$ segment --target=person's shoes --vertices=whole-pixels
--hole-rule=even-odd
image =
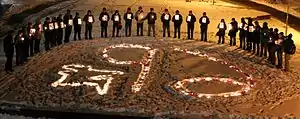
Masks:
[[[284,68],[280,65],[276,65],[276,68],[279,69]]]

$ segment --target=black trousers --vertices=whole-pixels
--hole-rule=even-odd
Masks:
[[[113,26],[112,37],[116,37],[114,36],[119,37],[119,33],[120,29],[118,28],[118,24],[114,23]]]
[[[201,41],[206,41],[207,43],[207,28],[201,28]]]
[[[81,26],[75,26],[74,29],[74,41],[78,40],[77,39],[77,36],[80,41],[81,39]]]
[[[164,24],[163,27],[163,37],[167,36],[166,35],[166,30],[169,38],[170,36],[171,38],[170,34],[170,25],[168,24]]]
[[[236,36],[230,36],[230,46],[235,46],[236,44]]]
[[[92,26],[93,28],[92,24],[86,24],[85,31],[85,38],[91,40],[92,38]]]
[[[263,55],[266,57],[267,56],[268,48],[268,43],[261,43],[261,48],[260,46],[261,49],[260,54],[261,52],[260,56],[264,56]]]
[[[220,35],[219,37],[218,44],[222,43],[223,45],[225,42],[225,36],[224,35]]]
[[[59,29],[57,35],[57,42],[56,40],[57,45],[61,45],[63,40],[63,29]]]
[[[274,50],[275,48],[274,49],[275,45],[274,43],[269,43],[268,46],[269,58],[268,59],[272,65],[275,65],[275,52],[277,51]]]
[[[44,46],[46,51],[49,51],[50,49],[50,43],[51,37],[50,39],[51,34],[47,33],[44,34],[45,40]]]
[[[52,33],[51,38],[51,48],[56,46],[57,38],[57,31],[55,30],[56,31],[52,31],[52,32],[51,35]]]
[[[23,47],[25,47],[21,45],[23,44],[17,44],[16,47],[16,65],[18,66],[24,63],[25,59],[25,53],[24,55],[25,52]]]
[[[40,52],[40,43],[41,39],[35,39],[34,42],[34,51],[36,54]]]
[[[148,36],[150,36],[152,30],[153,37],[155,37],[155,32],[156,34],[155,30],[157,30],[155,28],[155,24],[148,24]]]
[[[132,23],[131,22],[127,22],[125,25],[125,36],[129,37],[130,35],[131,37],[131,33]]]
[[[143,24],[145,23],[137,23],[137,36],[143,36]]]
[[[103,39],[104,35],[106,39],[107,37],[107,25],[103,25],[102,27],[101,25],[101,36]]]
[[[246,37],[242,36],[240,36],[240,47],[241,49],[246,50]]]
[[[176,38],[178,33],[178,39],[180,39],[181,35],[180,33],[181,31],[181,26],[179,25],[175,26],[177,25],[174,25],[174,38]]]
[[[247,38],[247,49],[250,53],[252,49],[252,45],[253,43],[252,40],[254,39],[251,39]]]
[[[7,53],[5,54],[6,58],[5,69],[6,71],[11,70],[12,70],[13,54],[13,52],[9,52],[11,53]]]
[[[253,53],[257,52],[255,53],[259,54],[259,53],[260,47],[259,49],[260,43],[256,42],[253,42]]]
[[[64,43],[68,43],[70,40],[69,40],[72,30],[72,26],[67,26],[65,29],[65,36]]]
[[[187,26],[188,28],[188,33],[187,31],[188,35],[188,39],[193,39],[194,27],[194,25],[189,25]]]
[[[29,52],[31,57],[34,56],[34,39],[33,38],[29,40]]]

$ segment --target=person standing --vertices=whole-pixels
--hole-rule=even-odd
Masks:
[[[40,52],[40,42],[42,38],[42,29],[43,29],[42,25],[40,21],[37,22],[35,27],[36,31],[34,35],[34,53],[36,54]]]
[[[93,40],[92,39],[92,32],[93,24],[95,20],[94,21],[94,17],[91,13],[91,10],[88,10],[87,14],[84,16],[83,21],[85,21],[86,25],[85,32],[85,39]]]
[[[261,39],[260,43],[261,41],[261,47],[260,56],[261,58],[264,54],[264,57],[267,57],[268,47],[268,43],[270,39],[270,32],[268,27],[268,23],[266,21],[265,23],[264,21],[263,26],[261,30],[261,36],[260,41]]]
[[[100,14],[99,19],[101,23],[101,38],[105,37],[106,39],[107,37],[107,32],[108,22],[110,19],[110,17],[108,13],[106,8],[103,8],[103,10]]]
[[[241,22],[239,26],[239,32],[240,30],[239,34],[240,42],[240,47],[238,48],[245,50],[246,50],[246,41],[247,27],[247,23],[245,22],[245,18],[241,18]]]
[[[201,34],[201,41],[203,41],[207,42],[207,36],[208,24],[210,24],[210,21],[206,14],[206,12],[203,12],[203,16],[199,19]]]
[[[51,24],[50,19],[51,18],[47,17],[43,25],[43,28],[45,40],[44,46],[46,51],[49,51],[50,49],[51,34],[51,29],[50,31],[49,25]]]
[[[28,42],[27,46],[28,50],[26,48],[26,53],[28,51],[30,52],[28,52],[30,57],[34,56],[34,37],[36,30],[33,25],[34,24],[30,22],[29,24],[28,22],[27,31],[27,41],[28,39],[27,44]]]
[[[163,37],[165,37],[166,31],[167,29],[168,37],[172,37],[170,35],[170,27],[171,15],[169,13],[168,9],[165,9],[163,14],[161,16],[161,20],[163,24]]]
[[[230,37],[230,46],[235,46],[236,44],[236,35],[238,31],[238,24],[236,20],[234,19],[236,18],[232,18],[232,22],[230,23],[229,34],[228,34]]]
[[[62,14],[59,14],[59,15],[56,20],[57,20],[57,22],[59,26],[57,32],[57,42],[56,40],[57,44],[57,45],[61,45],[63,41],[63,29],[65,28],[62,17]]]
[[[9,31],[7,36],[5,38],[3,42],[3,46],[6,58],[5,69],[5,70],[8,74],[8,72],[13,72],[12,66],[14,51],[14,46],[13,35],[13,31]]]
[[[122,24],[121,23],[121,17],[118,10],[115,10],[115,12],[112,16],[111,20],[113,21],[113,28],[112,37],[116,37],[114,36],[119,37],[119,32],[121,28]]]
[[[289,65],[290,55],[293,55],[295,53],[296,47],[293,40],[292,39],[293,35],[291,34],[289,34],[286,40],[282,41],[284,42],[282,43],[285,55],[284,58],[285,56],[285,65],[284,69],[285,67],[284,71],[289,71],[290,69]]]
[[[179,40],[181,36],[180,35],[181,29],[181,25],[183,21],[182,16],[179,12],[179,10],[176,10],[176,14],[173,16],[172,21],[173,23],[174,21],[174,38],[176,38],[177,36],[176,35],[178,34],[178,38]]]
[[[248,20],[247,35],[247,48],[248,52],[251,52],[252,48],[252,44],[254,40],[254,34],[255,28],[252,22],[252,20],[250,17]]]
[[[222,43],[223,45],[225,42],[225,34],[227,27],[224,19],[221,19],[221,22],[219,23],[217,28],[220,30],[217,32],[217,36],[219,36],[218,44]]]
[[[269,62],[273,65],[275,65],[275,62],[276,58],[275,60],[276,47],[275,40],[276,42],[279,38],[278,29],[276,28],[275,27],[274,32],[271,32],[271,39],[269,43],[269,49],[270,47],[269,51],[270,49],[269,54]]]
[[[92,30],[94,21],[94,17],[91,12],[91,10],[88,10],[86,15],[84,16],[83,21],[85,21],[86,25],[85,23],[85,39],[87,39],[91,40],[92,38]]]
[[[123,17],[125,21],[125,36],[130,37],[131,35],[132,21],[133,18],[134,20],[134,16],[132,12],[131,13],[131,8],[127,8],[127,12],[125,13]]]
[[[154,8],[150,8],[150,12],[147,14],[146,18],[148,22],[148,35],[149,37],[152,29],[153,37],[155,37],[155,21],[157,20],[157,16],[155,12],[154,13]]]
[[[261,36],[260,38],[261,31],[261,27],[258,22],[258,21],[253,22],[255,23],[254,29],[255,27],[254,34],[253,49],[253,53],[254,55],[256,51],[256,55],[259,55],[260,46],[261,44],[260,43],[261,39],[260,41]]]
[[[78,12],[76,12],[76,14],[73,20],[74,28],[74,41],[78,40],[77,39],[77,36],[80,41],[81,39],[81,31],[82,19],[80,17]]]
[[[29,41],[30,43],[27,31],[27,27],[23,26],[25,27],[22,27],[22,34],[23,32],[22,37],[24,38],[24,42],[22,43],[24,43],[22,47],[22,50],[24,50],[23,53],[24,54],[23,57],[25,63],[27,61],[29,56],[30,56],[29,45],[30,44]]]
[[[23,36],[23,31],[21,30],[20,29],[14,39],[16,52],[16,65],[18,66],[23,64],[25,60],[25,48],[24,50],[25,46],[24,48],[25,44],[24,42],[25,38]]]
[[[73,24],[72,18],[73,18],[70,12],[70,10],[67,10],[67,12],[64,16],[63,21],[64,19],[64,24],[66,25],[65,32],[65,36],[64,43],[67,43],[71,40],[69,40],[72,30],[72,24],[73,26],[72,22]]]
[[[195,21],[196,23],[196,18],[193,14],[191,10],[190,9],[188,16],[186,17],[187,27],[188,32],[187,30],[188,35],[188,39],[193,39],[194,27]]]
[[[279,37],[276,41],[275,39],[275,48],[276,46],[275,50],[277,53],[277,57],[278,65],[277,63],[276,68],[281,69],[282,67],[282,63],[283,59],[282,56],[283,52],[282,43],[283,42],[285,38],[284,37],[284,33],[282,32],[279,33]]]
[[[53,47],[57,46],[58,36],[59,38],[58,34],[59,30],[58,32],[59,28],[59,26],[57,21],[55,16],[54,18],[53,16],[52,21],[52,22],[54,29],[52,31],[52,36],[51,47]]]
[[[143,36],[143,27],[144,21],[146,17],[146,16],[144,12],[142,7],[141,6],[137,9],[139,10],[135,13],[135,18],[137,22],[137,36]]]

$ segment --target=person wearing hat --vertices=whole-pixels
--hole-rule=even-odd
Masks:
[[[107,32],[108,22],[110,19],[110,17],[108,13],[106,8],[103,8],[102,12],[100,14],[99,19],[101,23],[101,38],[105,37],[106,39],[107,37]]]
[[[289,34],[286,40],[284,40],[282,44],[283,46],[285,57],[284,55],[285,61],[285,65],[284,69],[285,67],[284,71],[289,71],[290,69],[289,65],[290,55],[294,54],[293,53],[292,49],[293,51],[294,49],[294,53],[296,48],[294,42],[292,39],[293,35],[291,34]]]
[[[72,20],[73,18],[70,12],[70,10],[67,10],[67,12],[64,16],[63,18],[64,22],[65,26],[66,24],[65,33],[65,37],[64,42],[67,43],[71,40],[69,40],[70,38],[70,37],[72,30],[73,21]]]
[[[112,37],[116,37],[114,36],[119,37],[119,32],[121,28],[122,24],[121,23],[121,17],[118,10],[115,10],[115,12],[112,16],[111,19],[113,22],[113,28]]]
[[[170,27],[171,15],[169,13],[168,9],[165,9],[163,14],[161,16],[161,20],[163,24],[163,37],[165,37],[166,31],[167,29],[168,37],[172,37],[170,35]]]
[[[56,19],[57,22],[59,27],[58,26],[57,35],[57,40],[56,38],[57,42],[56,40],[57,45],[61,45],[63,41],[63,35],[64,25],[62,17],[62,14],[59,14],[59,15]]]
[[[203,12],[203,15],[199,20],[201,32],[201,41],[203,41],[207,42],[207,36],[208,24],[210,24],[210,21],[206,14],[206,12]]]
[[[94,16],[92,15],[91,10],[88,10],[86,15],[84,16],[83,21],[85,21],[86,24],[84,25],[86,26],[85,29],[85,39],[87,39],[91,40],[92,38],[92,30],[93,24],[95,20],[94,21]]]
[[[43,25],[44,36],[45,40],[44,45],[46,51],[50,50],[50,43],[52,35],[51,37],[51,31],[49,27],[49,25],[51,22],[50,23],[50,19],[51,18],[47,17]]]
[[[127,8],[127,12],[125,13],[123,17],[125,22],[125,36],[130,37],[131,35],[132,21],[134,18],[134,16],[132,12],[131,13],[131,8]]]
[[[241,18],[241,22],[239,26],[239,32],[240,46],[239,48],[245,50],[246,50],[247,45],[246,44],[246,40],[247,28],[247,24],[245,20],[245,18]]]
[[[236,20],[234,19],[236,18],[232,18],[232,20],[230,24],[229,23],[230,27],[229,25],[229,31],[228,35],[230,36],[230,44],[229,42],[230,46],[235,46],[236,44],[236,35],[238,31],[238,24]]]
[[[179,40],[181,36],[180,37],[181,25],[183,21],[182,16],[179,12],[179,10],[176,10],[176,14],[172,17],[172,22],[174,22],[174,38],[176,38],[177,36],[178,33],[178,38]]]
[[[11,31],[13,30],[9,31],[7,36],[5,38],[3,42],[3,46],[5,55],[6,57],[5,70],[8,74],[8,72],[13,72],[12,66],[14,51],[14,46],[13,35],[13,31]]]
[[[23,30],[19,30],[17,34],[14,39],[16,52],[16,65],[18,66],[23,64],[25,60],[25,56],[24,52],[25,54],[24,47],[25,43],[24,42],[25,38],[23,36]]]
[[[146,18],[148,22],[148,35],[149,37],[152,29],[153,37],[155,37],[155,21],[157,20],[157,16],[155,12],[154,13],[154,8],[150,8],[150,12],[147,14]]]
[[[187,30],[188,38],[189,39],[193,39],[194,27],[195,21],[196,23],[196,18],[191,10],[190,9],[188,16],[186,17],[187,27],[188,32]]]
[[[221,19],[221,22],[219,23],[217,28],[220,30],[217,32],[217,36],[219,36],[218,44],[222,43],[223,45],[225,42],[225,33],[227,29],[227,26],[224,19]]]
[[[256,51],[256,54],[258,57],[259,53],[260,47],[259,49],[260,45],[260,40],[261,36],[260,38],[261,31],[261,27],[258,22],[259,21],[255,21],[254,24],[255,24],[254,29],[255,29],[254,32],[253,49],[253,53],[254,55]]]
[[[73,20],[74,28],[74,41],[78,40],[77,39],[77,36],[80,41],[81,39],[81,31],[82,19],[80,17],[78,12],[76,12],[76,14]]]
[[[137,36],[143,36],[143,27],[144,21],[146,17],[146,16],[144,12],[142,7],[141,6],[137,9],[139,10],[135,13],[135,19],[137,22]]]

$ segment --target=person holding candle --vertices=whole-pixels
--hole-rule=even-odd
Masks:
[[[123,17],[124,17],[125,23],[125,36],[130,37],[131,35],[132,21],[133,18],[134,20],[134,16],[132,12],[131,13],[131,8],[127,8],[127,12],[125,13]]]
[[[57,45],[58,33],[59,27],[58,23],[55,16],[54,18],[53,16],[52,21],[53,28],[52,32],[52,36],[51,47],[55,47]]]
[[[102,12],[100,14],[99,19],[101,23],[101,38],[105,37],[106,39],[107,37],[107,32],[108,22],[110,19],[110,17],[108,13],[106,8],[103,8]]]
[[[255,21],[254,24],[255,24],[254,29],[255,27],[254,34],[253,49],[253,53],[254,55],[256,51],[256,55],[260,55],[259,54],[260,47],[259,49],[260,45],[260,38],[261,30],[261,26],[260,26],[258,21]]]
[[[180,35],[182,20],[183,22],[182,16],[179,12],[179,10],[176,10],[176,14],[173,16],[172,21],[173,23],[174,21],[174,38],[176,38],[177,36],[176,35],[178,34],[178,39],[180,39]]]
[[[155,21],[157,20],[157,16],[155,12],[154,13],[154,8],[150,8],[150,12],[147,14],[146,18],[148,22],[148,35],[149,37],[152,29],[153,37],[155,37]]]
[[[67,12],[64,17],[63,19],[64,21],[65,26],[66,24],[65,33],[65,37],[64,42],[67,43],[69,42],[70,34],[71,36],[73,22],[72,19],[73,18],[70,12],[70,10],[67,10]]]
[[[168,9],[165,9],[163,14],[161,16],[161,20],[163,24],[163,37],[165,37],[166,31],[166,29],[168,33],[168,37],[172,37],[170,35],[170,27],[171,15],[169,13]]]
[[[275,65],[275,58],[276,48],[275,41],[279,39],[279,35],[278,33],[279,31],[276,27],[274,30],[274,33],[272,29],[270,29],[270,32],[271,38],[269,42],[269,56],[268,61],[273,65]]]
[[[23,36],[23,31],[21,30],[20,29],[14,39],[16,52],[16,65],[18,66],[23,64],[25,60],[25,54],[24,47],[25,43],[24,45],[24,40],[25,40]]]
[[[93,24],[95,20],[94,21],[94,16],[92,15],[91,10],[88,10],[86,15],[84,16],[83,21],[85,21],[85,39],[93,40],[92,39],[92,32]]]
[[[228,35],[230,36],[230,46],[235,46],[236,44],[236,34],[238,31],[238,24],[236,20],[234,19],[236,18],[232,18],[232,21],[229,25],[229,31]]]
[[[252,22],[252,19],[250,18],[248,19],[247,34],[247,48],[248,52],[251,52],[252,48],[252,44],[254,40],[254,34],[255,28]]]
[[[219,36],[218,44],[222,43],[223,45],[225,42],[225,34],[227,27],[224,19],[221,19],[221,22],[219,23],[217,28],[220,30],[217,32],[217,36]]]
[[[261,58],[264,54],[264,57],[267,57],[268,48],[268,44],[270,37],[270,32],[268,27],[268,23],[266,21],[265,23],[264,21],[263,26],[261,30],[261,36],[260,41],[261,39],[260,43],[261,41],[261,47],[260,56]]]
[[[57,45],[61,45],[63,40],[63,33],[64,25],[62,17],[62,14],[59,14],[59,15],[56,20],[57,20],[57,22],[59,26],[57,32]]]
[[[277,63],[276,68],[281,69],[282,67],[283,56],[282,58],[283,51],[283,47],[282,44],[285,38],[284,35],[284,33],[282,32],[279,33],[279,37],[276,41],[275,39],[275,50],[277,53],[277,57],[278,65]]]
[[[44,36],[45,40],[44,46],[46,51],[50,50],[50,46],[51,36],[51,32],[49,26],[50,22],[50,18],[48,17],[47,17],[43,25]]]
[[[111,20],[113,21],[113,28],[112,37],[116,37],[114,36],[119,37],[119,32],[121,28],[120,26],[122,26],[121,21],[121,17],[118,10],[115,10],[115,12],[112,16]]]
[[[74,28],[74,41],[78,40],[77,39],[77,36],[80,41],[81,39],[81,31],[82,19],[80,17],[78,12],[76,12],[76,14],[73,20]]]
[[[208,24],[210,24],[210,21],[206,14],[206,12],[203,12],[203,16],[199,19],[201,34],[201,41],[203,41],[207,42],[207,36]],[[226,24],[225,25],[226,27]]]
[[[40,42],[42,38],[42,29],[43,29],[42,25],[40,21],[39,20],[36,24],[35,28],[36,30],[34,36],[34,53],[36,54],[40,52]]]
[[[12,66],[14,51],[14,46],[13,35],[13,31],[9,31],[7,36],[5,38],[3,42],[3,46],[5,55],[6,57],[5,70],[8,74],[8,72],[13,72]]]
[[[135,13],[135,18],[137,22],[137,36],[143,36],[143,27],[144,21],[146,16],[143,11],[143,9],[141,6],[137,9],[139,10]]]
[[[284,55],[285,59],[285,65],[284,69],[285,67],[284,71],[289,71],[289,65],[290,55],[293,55],[295,53],[296,49],[296,47],[293,40],[292,39],[293,35],[291,34],[289,34],[287,38],[287,39],[284,40],[282,44],[283,46],[285,57]]]
[[[246,37],[247,31],[246,33],[247,29],[247,23],[245,22],[245,18],[241,18],[241,22],[239,26],[239,32],[240,30],[239,34],[240,42],[240,47],[238,48],[245,50],[246,50]]]
[[[34,37],[36,30],[33,26],[33,23],[29,22],[31,23],[28,23],[27,30],[27,39],[26,48],[26,52],[28,52],[29,56],[32,56],[30,57],[34,56]]]
[[[189,39],[193,39],[194,27],[195,21],[196,23],[196,18],[193,14],[192,10],[190,10],[188,16],[186,17],[187,27],[188,32],[187,30],[188,38]]]

